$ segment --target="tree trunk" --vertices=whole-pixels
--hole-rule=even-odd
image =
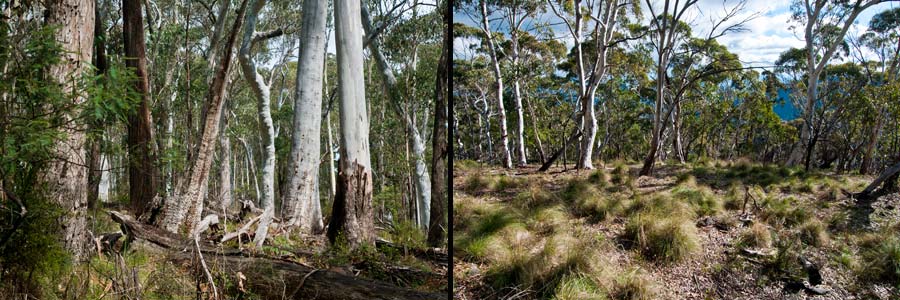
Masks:
[[[367,116],[363,70],[362,28],[360,6],[360,1],[350,0],[336,0],[334,4],[334,13],[338,70],[342,139],[338,188],[332,211],[332,218],[329,225],[327,235],[333,245],[339,239],[344,240],[352,250],[363,245],[373,246],[375,233],[373,220],[372,199],[373,183],[369,147],[369,124]]]
[[[490,26],[488,21],[487,0],[480,0],[481,12],[481,20],[482,30],[488,43],[490,57],[491,59],[493,73],[496,84],[497,101],[501,135],[501,141],[503,148],[503,166],[506,168],[512,168],[512,159],[509,147],[509,142],[507,124],[507,118],[503,101],[503,93],[504,89],[502,76],[498,56],[496,52],[496,46],[490,30]]]
[[[869,169],[871,168],[873,155],[875,147],[877,143],[878,137],[884,122],[883,113],[884,115],[884,110],[882,109],[877,116],[876,125],[870,130],[867,143],[866,142],[864,156],[860,168],[859,173],[864,175],[869,173]]]
[[[225,88],[228,83],[228,77],[233,49],[241,24],[248,0],[243,0],[227,42],[224,54],[218,67],[208,95],[209,111],[205,117],[205,121],[200,140],[200,146],[197,155],[190,168],[189,177],[179,183],[174,197],[166,200],[162,211],[163,217],[159,220],[158,225],[168,231],[175,233],[183,232],[191,233],[199,222],[203,207],[203,195],[208,186],[208,176],[219,128],[220,116]]]
[[[318,190],[318,176],[321,148],[322,89],[324,76],[325,34],[328,4],[320,1],[304,1],[302,9],[303,13],[300,37],[301,44],[297,69],[293,124],[294,129],[288,173],[287,190],[282,197],[287,211],[283,215],[288,226],[298,226],[302,233],[320,233],[324,228],[321,212],[321,207]]]
[[[232,166],[231,162],[232,158],[231,144],[229,136],[226,134],[225,130],[227,126],[228,119],[223,117],[222,131],[219,140],[221,146],[220,167],[220,194],[219,192],[221,215],[221,219],[227,223],[227,210],[230,206],[233,200],[232,192],[233,192]]]
[[[402,97],[399,92],[401,90],[397,85],[396,79],[385,57],[380,49],[380,42],[374,37],[369,40],[368,46],[377,63],[377,67],[383,78],[385,91],[391,98],[391,106],[399,119],[403,120],[408,132],[408,143],[413,147],[414,173],[416,188],[416,198],[417,202],[416,221],[423,228],[427,228],[429,222],[432,190],[426,163],[426,147],[424,138],[414,122],[413,112],[402,108]],[[362,8],[362,21],[365,29],[370,36],[374,31],[370,17],[366,8]]]
[[[90,141],[90,148],[87,159],[89,168],[87,205],[89,209],[93,209],[97,207],[97,203],[99,196],[99,190],[102,174],[101,166],[102,158],[101,146],[103,139],[99,136]],[[93,57],[97,75],[105,75],[108,69],[108,63],[105,52],[106,50],[106,38],[105,31],[102,24],[104,24],[100,9],[95,6],[95,21],[96,23],[94,33],[95,37],[94,44],[94,53]],[[92,130],[100,129],[98,124],[89,124]]]
[[[135,72],[134,90],[139,94],[141,100],[136,110],[128,116],[128,129],[127,140],[129,159],[129,196],[132,213],[139,217],[147,210],[149,205],[158,192],[159,174],[156,165],[157,157],[155,147],[152,117],[150,110],[149,75],[147,70],[141,0],[123,0],[122,8],[123,24],[123,36],[126,66]]]
[[[261,247],[267,235],[268,227],[274,216],[274,185],[275,163],[274,128],[270,106],[270,88],[261,75],[257,71],[256,65],[252,58],[251,48],[255,44],[256,36],[256,24],[259,12],[266,5],[266,0],[250,0],[250,10],[246,15],[244,21],[245,25],[241,47],[238,55],[241,65],[243,74],[257,99],[257,105],[260,128],[259,129],[260,138],[263,146],[261,172],[262,187],[260,197],[260,207],[263,211],[254,239],[254,243]]]
[[[449,73],[447,68],[449,63],[450,51],[452,47],[452,41],[449,27],[451,23],[449,19],[450,14],[444,13],[444,36],[442,49],[438,64],[435,93],[435,116],[432,135],[432,167],[433,175],[431,179],[431,193],[430,222],[428,228],[427,243],[433,247],[439,247],[445,243],[445,234],[447,222],[446,208],[448,204],[447,195],[449,187],[447,177],[448,144],[450,137],[448,133],[448,113],[447,98],[449,94]],[[449,4],[444,0],[445,9],[449,9]]]
[[[522,97],[520,89],[520,81],[518,77],[519,57],[519,51],[518,34],[516,30],[511,31],[512,53],[512,59],[514,71],[514,76],[513,86],[515,107],[518,119],[517,128],[517,140],[518,145],[517,149],[518,155],[518,166],[525,166],[527,163],[525,140],[524,136],[525,124],[522,101]]]
[[[65,137],[60,140],[52,151],[52,157],[61,158],[50,161],[46,170],[40,176],[39,182],[45,185],[49,198],[62,208],[64,213],[60,218],[62,240],[77,262],[86,258],[90,248],[86,219],[88,170],[85,160],[86,155],[84,126],[78,122],[71,123],[80,112],[76,109],[71,115],[63,115],[62,123],[71,125],[60,127]],[[95,2],[90,0],[53,0],[46,3],[45,22],[47,26],[58,26],[55,38],[65,52],[59,64],[49,68],[49,76],[61,84],[66,95],[75,95],[70,101],[76,108],[86,100],[77,90],[76,81],[70,79],[80,77],[86,69],[92,58],[93,35],[95,23]]]

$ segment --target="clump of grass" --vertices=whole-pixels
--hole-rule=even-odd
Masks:
[[[461,232],[460,236],[454,240],[454,246],[461,250],[462,253],[475,260],[483,260],[488,258],[497,242],[503,242],[494,239],[494,235],[509,226],[515,224],[522,224],[516,222],[516,218],[508,210],[499,209],[490,213],[486,214],[475,220],[468,226],[471,230]],[[522,228],[518,225],[517,228]]]
[[[553,233],[562,228],[570,217],[565,211],[565,209],[560,205],[543,208],[536,211],[530,219],[532,221],[529,223],[534,230],[543,233]]]
[[[629,174],[629,167],[622,162],[617,162],[612,173],[610,178],[610,182],[617,188],[621,190],[622,187],[631,188],[634,184],[634,179]]]
[[[671,263],[680,261],[698,249],[699,243],[696,229],[692,222],[680,218],[664,217],[642,214],[638,214],[628,219],[623,237],[639,250],[643,257],[658,262]]]
[[[481,193],[494,188],[496,181],[492,178],[479,173],[477,173],[468,177],[464,183],[464,188],[466,192],[473,193]]]
[[[708,188],[697,186],[693,180],[689,179],[682,184],[672,190],[672,197],[677,200],[684,201],[692,205],[695,211],[698,216],[714,216],[722,210],[722,203],[721,199],[715,196]]]
[[[456,171],[464,171],[473,170],[479,168],[480,164],[479,162],[473,160],[469,160],[467,159],[465,160],[454,160],[453,166]]]
[[[621,196],[605,194],[594,185],[588,181],[578,180],[573,180],[563,192],[563,198],[567,200],[572,206],[577,215],[591,218],[594,221],[602,221],[619,214],[624,211],[625,203]]]
[[[812,215],[807,208],[796,204],[796,200],[792,197],[787,197],[782,199],[768,198],[764,200],[765,209],[763,211],[762,216],[765,221],[774,226],[784,226],[789,228],[803,223],[810,219]]]
[[[576,275],[568,275],[562,278],[560,282],[557,286],[552,299],[557,300],[579,300],[602,299],[607,299],[608,297],[606,293],[599,287],[595,281],[588,277],[580,274]]]
[[[756,222],[741,233],[739,239],[739,244],[750,247],[759,248],[768,248],[772,246],[772,236],[770,231],[764,223]]]
[[[860,274],[863,279],[887,282],[900,285],[900,239],[897,232],[892,230],[882,230],[882,232],[873,235],[866,241],[860,244],[861,249],[860,254],[863,262],[860,270]]]
[[[657,293],[654,284],[636,269],[634,270],[623,274],[617,279],[612,292],[613,299],[626,300],[647,300],[654,299]]]
[[[502,192],[511,189],[520,188],[529,185],[529,179],[522,177],[514,177],[502,174],[497,178],[496,186],[495,184],[494,190]]]
[[[723,203],[724,208],[730,210],[737,210],[742,208],[744,199],[746,197],[743,185],[738,181],[733,181],[729,186],[725,195]]]
[[[606,174],[604,168],[601,167],[592,172],[587,178],[588,182],[593,184],[600,188],[603,188],[608,186],[610,182],[610,175]]]
[[[820,221],[815,219],[811,219],[800,226],[799,233],[801,240],[809,245],[819,247],[826,245],[830,240],[825,224]]]
[[[515,197],[514,205],[519,208],[526,210],[544,206],[554,203],[557,199],[555,194],[549,192],[538,184],[531,184],[528,188],[518,193]]]

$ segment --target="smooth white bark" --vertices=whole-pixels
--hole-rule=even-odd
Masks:
[[[303,233],[320,233],[324,227],[322,218],[318,188],[318,171],[320,160],[322,94],[326,40],[325,34],[327,13],[327,2],[305,0],[303,4],[303,13],[300,37],[301,44],[296,78],[296,94],[294,106],[292,145],[288,173],[287,190],[282,197],[287,211],[283,214],[287,220],[286,225],[297,226]]]

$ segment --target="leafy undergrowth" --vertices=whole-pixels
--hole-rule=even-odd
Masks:
[[[740,161],[732,162],[709,162],[690,165],[660,167],[655,176],[636,177],[638,166],[620,162],[590,171],[552,169],[546,173],[536,173],[537,165],[509,171],[462,162],[455,169],[454,219],[455,293],[465,299],[758,299],[787,298],[837,299],[856,298],[893,299],[900,296],[900,224],[892,209],[900,203],[900,195],[886,195],[867,208],[844,196],[840,189],[859,191],[871,178],[863,176],[829,174]],[[814,295],[803,287],[827,290],[826,295]],[[811,268],[817,271],[823,282],[810,277]]]
[[[24,293],[44,299],[213,299],[213,288],[197,263],[175,262],[169,258],[177,253],[139,239],[126,244],[123,237],[112,248],[117,249],[92,256],[89,261],[75,264],[69,262],[50,273],[44,272],[48,280],[34,280],[42,285],[24,290],[17,286],[0,284],[0,299]],[[400,223],[378,233],[380,238],[392,241],[392,246],[363,247],[352,251],[343,246],[328,247],[324,235],[312,236],[282,233],[272,230],[265,244],[259,249],[244,236],[241,248],[244,253],[295,262],[319,270],[324,270],[386,282],[402,287],[423,291],[445,293],[449,287],[446,265],[416,254],[425,248],[425,236],[412,224]],[[272,291],[254,291],[241,276],[212,254],[206,252],[204,259],[216,285],[216,291],[222,299],[261,299]],[[119,226],[102,210],[91,213],[91,231],[101,233],[117,231]],[[220,229],[207,231],[210,239],[219,239],[224,232]],[[222,250],[238,248],[237,239],[220,245]],[[283,279],[273,277],[266,280],[283,284]],[[290,292],[291,287],[280,285],[279,290]],[[228,228],[233,230],[241,225],[229,223]],[[66,261],[65,253],[61,251],[59,260]]]

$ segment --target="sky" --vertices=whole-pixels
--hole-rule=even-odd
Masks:
[[[755,18],[746,23],[746,31],[726,35],[717,39],[720,43],[726,45],[731,52],[736,53],[744,64],[750,66],[772,66],[780,53],[792,47],[799,48],[804,46],[801,27],[793,31],[789,27],[798,23],[790,22],[791,13],[790,8],[791,0],[748,0],[744,11],[734,20],[741,20],[755,14]],[[729,0],[700,0],[686,15],[684,20],[691,25],[695,36],[708,34],[712,26],[711,18],[717,19],[724,15],[725,10],[737,5],[739,1]],[[900,3],[890,2],[876,5],[861,13],[854,25],[848,32],[848,36],[863,33],[868,27],[869,20],[877,13],[894,7],[900,7]],[[464,57],[473,54],[466,48],[471,44],[477,42],[473,39],[457,38],[454,42],[455,56]],[[573,39],[567,36],[568,32],[562,23],[551,27],[559,40],[564,42],[570,49],[574,44]],[[454,22],[478,27],[478,22],[465,13],[454,12]],[[538,22],[559,23],[559,19],[550,11],[537,17]],[[650,13],[645,1],[641,1],[646,21]],[[494,30],[501,31],[505,26],[494,25]],[[661,10],[662,3],[656,5],[656,11]],[[527,29],[531,23],[526,23]]]

